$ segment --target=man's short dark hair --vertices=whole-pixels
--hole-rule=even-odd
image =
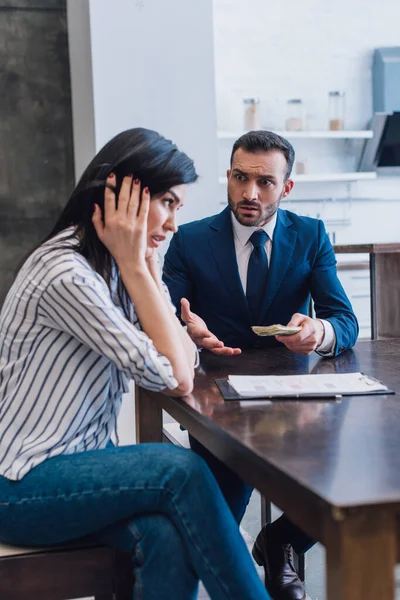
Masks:
[[[234,154],[240,147],[249,153],[267,152],[273,150],[281,151],[285,156],[287,163],[287,169],[285,179],[287,180],[290,176],[292,170],[295,157],[295,152],[293,146],[284,138],[270,131],[262,130],[255,131],[249,131],[236,140],[233,146],[230,161],[231,167]]]

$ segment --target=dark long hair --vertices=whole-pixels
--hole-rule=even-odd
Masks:
[[[131,174],[141,181],[142,189],[147,186],[152,197],[164,194],[173,186],[195,182],[198,178],[193,161],[174,144],[156,132],[143,128],[133,128],[116,135],[96,155],[83,173],[53,229],[42,244],[70,226],[75,226],[75,231],[70,237],[79,236],[79,242],[74,249],[87,259],[95,270],[109,283],[111,272],[111,255],[98,237],[92,223],[93,207],[96,202],[104,213],[104,191],[107,177],[111,172],[115,174],[117,183],[115,191],[117,197],[124,176]]]

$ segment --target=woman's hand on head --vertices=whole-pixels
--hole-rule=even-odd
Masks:
[[[146,269],[147,243],[147,223],[150,201],[150,194],[148,188],[141,191],[140,180],[134,179],[132,175],[124,177],[117,202],[115,192],[108,187],[105,188],[104,197],[104,222],[102,212],[99,206],[95,204],[92,220],[94,227],[99,238],[109,251],[119,266],[126,266],[133,269]],[[116,178],[115,174],[110,174],[107,179],[107,184],[116,187]]]

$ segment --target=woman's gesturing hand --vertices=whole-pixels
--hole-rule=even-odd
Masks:
[[[133,180],[133,175],[124,177],[117,202],[115,193],[109,187],[105,187],[104,200],[104,223],[102,217],[102,211],[98,205],[94,205],[94,210],[92,221],[98,237],[110,252],[120,269],[122,265],[137,269],[146,268],[147,232],[147,220],[150,202],[150,194],[147,187],[141,193],[141,185],[138,179]],[[107,183],[112,186],[116,186],[116,177],[113,173],[107,179]]]

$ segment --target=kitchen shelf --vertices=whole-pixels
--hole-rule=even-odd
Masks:
[[[325,130],[305,130],[303,131],[273,131],[277,134],[288,139],[369,139],[373,137],[373,133],[372,130],[341,130],[337,131]],[[246,132],[231,132],[221,131],[217,133],[218,139],[231,139],[235,140]]]
[[[339,182],[363,180],[371,180],[376,179],[377,175],[376,172],[347,172],[345,173],[335,173],[313,174],[309,174],[299,175],[293,174],[292,179],[297,183],[331,182]],[[226,184],[228,178],[224,177],[220,177],[217,181],[221,184]]]

